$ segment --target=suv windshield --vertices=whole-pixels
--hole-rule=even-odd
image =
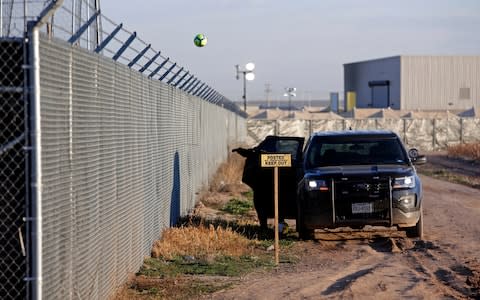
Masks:
[[[306,163],[308,168],[313,168],[326,166],[343,165],[381,164],[407,164],[407,158],[398,140],[397,139],[365,140],[338,139],[331,139],[323,140],[319,138],[313,141],[306,158]]]

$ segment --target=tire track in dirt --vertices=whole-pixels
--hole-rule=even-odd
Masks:
[[[415,299],[430,298],[474,299],[478,297],[466,282],[468,277],[474,274],[466,265],[458,261],[453,255],[428,241],[412,241],[408,239],[399,237],[388,238],[388,237],[373,239],[359,239],[340,241],[301,242],[300,247],[310,249],[302,254],[318,254],[307,263],[301,263],[293,268],[281,267],[276,271],[278,275],[253,277],[242,285],[242,288],[230,291],[226,294],[221,294],[216,299],[340,299],[364,299],[411,298]],[[315,248],[322,248],[323,254],[311,249]]]
[[[471,270],[466,266],[458,261],[454,256],[433,243],[426,241],[418,241],[413,249],[409,251],[407,258],[407,262],[411,269],[416,271],[419,277],[423,276],[428,283],[432,285],[443,294],[442,297],[451,297],[457,299],[465,299],[469,297],[474,297],[475,295],[466,283],[468,276],[473,274]]]
[[[317,276],[317,280],[312,283],[303,285],[284,294],[286,298],[301,296],[304,298],[314,298],[320,295],[325,298],[334,297],[344,297],[349,298],[351,293],[351,288],[358,279],[372,272],[377,268],[382,266],[378,262],[381,258],[381,254],[374,252],[365,245],[357,249],[351,247],[351,241],[344,243],[326,242],[326,244],[333,244],[342,245],[342,249],[338,249],[336,255],[340,253],[349,258],[342,263],[337,263],[336,267],[326,270],[322,270]]]
[[[346,275],[340,273],[336,278],[336,282],[320,293],[321,297],[334,299],[341,298],[356,299],[391,298],[393,294],[406,299],[410,297],[417,298],[427,294],[433,297],[441,297],[443,293],[438,293],[437,287],[431,284],[425,275],[416,271],[417,266],[413,267],[408,264],[405,261],[414,245],[408,239],[395,237],[396,238],[379,238],[368,241],[368,246],[372,249],[364,251],[363,257],[357,257],[356,264],[351,266]],[[361,247],[367,240],[356,245]]]

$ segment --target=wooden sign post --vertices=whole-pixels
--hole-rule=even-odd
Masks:
[[[291,154],[272,153],[268,154],[261,154],[261,167],[274,167],[274,220],[275,242],[275,264],[278,265],[279,263],[279,236],[278,201],[279,203],[278,196],[278,167],[291,167]]]

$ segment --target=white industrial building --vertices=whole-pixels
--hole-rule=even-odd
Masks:
[[[459,110],[480,107],[480,56],[405,56],[404,55],[352,63],[344,64],[344,81],[345,99],[347,99],[347,92],[354,92],[356,99],[356,108],[387,108],[407,110],[417,109],[426,110]]]

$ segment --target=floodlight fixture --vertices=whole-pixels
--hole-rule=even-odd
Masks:
[[[246,81],[252,81],[255,79],[255,75],[253,72],[254,68],[255,70],[255,64],[252,62],[248,62],[244,67],[244,69],[240,69],[239,64],[235,65],[236,71],[236,79],[239,80],[240,78],[239,74],[242,74],[243,80],[243,96],[242,96],[244,104],[244,111],[246,111],[246,102],[247,104],[246,95]]]

